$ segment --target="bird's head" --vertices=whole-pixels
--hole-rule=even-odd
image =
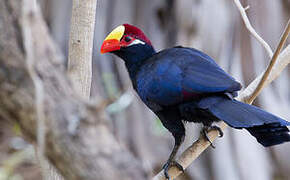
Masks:
[[[110,52],[116,55],[124,60],[127,68],[131,77],[135,75],[139,66],[151,56],[156,53],[150,41],[140,29],[134,26],[127,24],[123,24],[114,29],[105,39],[101,47],[101,52],[102,54]]]
[[[124,24],[115,28],[105,39],[101,47],[101,53],[103,54],[108,52],[125,51],[127,48],[137,46],[145,46],[147,45],[152,46],[151,42],[150,41],[140,29],[134,26],[128,24]]]
[[[150,41],[140,29],[132,25],[127,24],[123,24],[115,28],[105,39],[101,47],[101,52],[102,54],[110,52],[111,53],[115,54],[123,59],[126,63],[131,64],[139,62],[151,56],[155,53],[155,51]]]

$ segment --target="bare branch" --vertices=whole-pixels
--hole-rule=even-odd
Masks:
[[[257,87],[250,97],[248,98],[246,102],[250,104],[251,104],[261,91],[263,89],[265,82],[267,79],[277,59],[279,54],[283,47],[283,46],[285,43],[290,31],[290,19],[289,19],[286,27],[283,33],[278,46],[271,60],[269,65],[268,65],[267,69],[262,78]]]
[[[276,64],[273,66],[272,71],[271,71],[269,76],[265,81],[264,87],[265,86],[267,86],[269,84],[279,76],[279,75],[288,64],[290,64],[290,45],[287,45],[287,46],[278,57],[277,60]],[[265,72],[266,71],[264,71],[238,96],[238,100],[245,102],[246,102],[250,95],[252,95],[255,90],[258,86],[259,82],[261,82],[263,76]]]
[[[261,44],[265,49],[268,54],[268,55],[271,59],[273,55],[272,49],[271,48],[265,40],[258,35],[258,34],[252,26],[247,16],[246,11],[249,7],[248,5],[246,8],[243,8],[243,7],[240,2],[239,0],[234,0],[235,3],[239,10],[246,27],[251,34],[257,39],[257,41],[261,43]]]

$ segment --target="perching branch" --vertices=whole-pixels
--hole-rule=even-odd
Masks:
[[[277,78],[282,71],[290,62],[290,44],[283,50],[281,54],[279,54],[280,51],[289,33],[289,23],[288,23],[273,57],[267,70],[257,77],[245,90],[241,92],[237,98],[237,100],[247,103],[251,104],[253,100],[257,97],[263,88],[272,82],[276,78]],[[205,139],[202,134],[196,142],[195,142],[181,154],[177,161],[185,168],[187,168],[206,148],[210,146],[210,143]],[[170,178],[175,178],[182,173],[178,168],[172,167],[169,171]],[[219,135],[219,132],[215,130],[212,130],[207,134],[212,143]],[[166,180],[163,170],[153,177],[153,180]],[[223,130],[228,126],[224,122],[220,122],[219,127]]]

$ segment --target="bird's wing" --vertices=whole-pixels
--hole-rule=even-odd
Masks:
[[[153,62],[143,69],[140,74],[142,87],[139,88],[144,92],[141,96],[157,103],[168,105],[178,103],[200,95],[206,93],[215,93],[228,92],[233,93],[241,89],[241,85],[225,72],[208,56],[195,49],[187,48],[172,48],[162,52],[155,56]]]
[[[206,62],[199,62],[198,65],[193,65],[188,67],[182,71],[183,73],[182,87],[184,91],[189,92],[209,93],[226,92],[232,92],[230,93],[237,91],[241,89],[241,85],[232,78],[221,69],[218,67],[214,66],[210,63]]]
[[[168,70],[166,74],[164,74],[164,79],[170,74],[176,75],[177,70],[171,70],[176,68],[176,65],[180,70],[182,78],[181,86],[183,91],[189,93],[208,93],[229,92],[233,92],[237,91],[241,89],[241,85],[217,65],[213,59],[205,54],[195,49],[189,48],[174,48],[177,52],[171,51],[173,52],[169,54],[176,54],[176,56],[170,56],[170,58],[173,58],[171,67]]]
[[[194,49],[186,48],[187,53],[179,60],[184,62],[182,63],[175,61],[182,70],[183,79],[182,80],[182,87],[184,91],[191,92],[209,93],[228,92],[233,92],[237,91],[241,89],[241,84],[236,81],[216,64],[213,59],[198,50]]]

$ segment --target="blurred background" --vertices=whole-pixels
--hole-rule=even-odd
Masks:
[[[124,147],[130,149],[152,176],[159,171],[169,155],[174,143],[173,138],[161,124],[157,117],[142,103],[133,90],[126,70],[123,61],[109,54],[103,55],[99,53],[100,47],[106,35],[115,27],[124,23],[129,23],[140,27],[152,42],[156,50],[160,50],[177,45],[193,47],[203,51],[215,59],[217,63],[246,87],[254,78],[264,70],[270,60],[262,46],[249,34],[243,23],[233,0],[143,0],[99,0],[97,7],[93,62],[93,78],[91,96],[100,94],[108,100],[115,103],[108,106],[107,110],[110,115],[109,125],[115,136]],[[266,149],[244,130],[233,130],[228,127],[224,137],[214,142],[216,149],[208,148],[186,171],[179,179],[192,180],[290,180],[290,143]],[[15,180],[34,180],[41,179],[41,172],[31,145],[23,140],[18,126],[4,121],[0,121],[0,180],[9,178]],[[251,7],[247,10],[248,17],[255,29],[274,50],[290,15],[290,0],[242,0],[242,5]],[[67,58],[72,0],[40,0],[44,16],[53,37]],[[290,120],[290,81],[290,67],[288,66],[277,80],[264,90],[262,94],[257,98],[254,104],[285,119]],[[186,127],[187,133],[185,142],[180,152],[193,143],[198,137],[200,130],[200,125],[187,123]]]

